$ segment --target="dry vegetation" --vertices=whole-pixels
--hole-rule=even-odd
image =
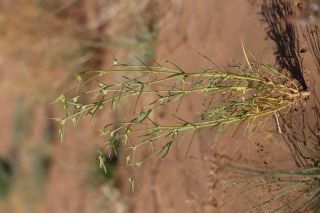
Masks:
[[[93,117],[97,112],[106,108],[113,108],[116,112],[119,107],[126,105],[128,101],[135,103],[133,113],[129,119],[114,123],[107,124],[100,129],[101,135],[106,136],[106,142],[103,146],[101,152],[106,149],[115,150],[131,150],[127,157],[127,165],[134,165],[139,166],[152,156],[158,155],[165,157],[173,144],[179,141],[183,142],[187,138],[191,138],[190,145],[195,134],[205,128],[211,128],[225,126],[246,121],[250,132],[254,131],[258,124],[263,122],[263,118],[274,116],[278,117],[279,112],[285,114],[302,99],[309,97],[309,92],[304,91],[300,92],[299,87],[296,83],[280,73],[273,67],[255,60],[248,61],[248,65],[243,67],[236,65],[226,69],[212,68],[198,72],[186,72],[178,68],[172,69],[161,66],[139,66],[119,65],[109,70],[86,72],[76,75],[78,86],[69,93],[62,95],[56,100],[63,105],[66,116],[58,119],[61,126],[59,135],[63,139],[64,127],[69,120],[75,127],[80,119],[85,116]],[[193,95],[201,95],[203,99],[202,108],[196,121],[187,121],[180,112],[180,105],[184,103],[184,98]],[[170,106],[176,108],[172,113],[172,124],[162,124],[153,119],[154,112]],[[147,148],[150,152],[146,159],[135,159],[135,153],[141,147]],[[121,73],[122,80],[110,83],[104,81],[111,73]],[[90,83],[94,87],[89,89],[85,86]],[[138,101],[146,100],[145,95],[150,102],[146,101],[142,104]],[[223,101],[218,100],[223,97]]]

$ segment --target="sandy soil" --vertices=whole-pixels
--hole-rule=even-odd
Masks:
[[[256,192],[253,196],[245,197],[219,208],[224,202],[241,190],[240,186],[231,182],[232,174],[220,174],[210,160],[220,156],[261,168],[294,168],[295,164],[285,143],[281,143],[281,138],[278,134],[273,118],[269,120],[266,125],[250,136],[242,131],[235,132],[234,128],[225,133],[214,147],[210,144],[216,133],[208,131],[204,131],[197,135],[187,159],[185,156],[188,144],[174,147],[164,161],[155,159],[146,164],[142,169],[135,170],[119,167],[120,180],[117,184],[111,183],[93,187],[87,181],[88,176],[87,171],[93,168],[91,162],[101,138],[96,138],[96,133],[89,124],[82,123],[78,130],[69,129],[65,142],[61,143],[55,138],[56,143],[50,146],[49,157],[50,166],[46,184],[38,201],[32,209],[41,212],[138,212],[153,212],[157,213],[168,212],[239,212],[246,209],[256,202],[262,201],[266,192],[261,190]],[[265,24],[261,21],[260,8],[246,0],[194,0],[177,1],[180,5],[166,18],[166,22],[161,29],[155,59],[161,63],[166,60],[173,61],[185,70],[201,70],[210,64],[198,52],[210,58],[219,66],[223,66],[237,62],[245,62],[241,44],[241,40],[246,48],[254,53],[265,62],[274,63],[274,43],[266,37]],[[3,122],[0,126],[0,133],[1,137],[0,156],[7,157],[12,153],[11,143],[13,135],[15,98],[2,96],[0,102],[5,104],[0,105],[0,117]],[[6,203],[0,205],[0,210],[4,212],[34,212],[26,209],[22,201],[20,190],[16,190],[13,197]],[[41,127],[48,114],[45,110],[46,106],[40,106],[32,119],[39,125],[28,140],[30,151],[34,149],[32,141],[37,140],[43,131]],[[14,66],[15,62],[7,61],[0,65],[1,72],[0,77],[14,80],[19,73],[19,64]],[[182,110],[190,119],[194,119],[201,100],[200,96],[187,100]],[[310,55],[304,54],[304,68],[309,79],[316,74],[312,73],[312,59]],[[130,192],[128,177],[134,175],[136,182],[136,192]],[[103,190],[114,190],[114,197],[107,197]],[[162,113],[156,119],[165,121],[168,115]],[[271,209],[257,209],[257,212],[267,212]],[[114,185],[119,186],[122,195],[117,190]],[[8,88],[1,82],[3,88]]]

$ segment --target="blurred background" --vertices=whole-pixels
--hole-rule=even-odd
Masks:
[[[61,111],[51,104],[57,96],[74,86],[74,75],[81,71],[107,68],[113,63],[114,57],[122,62],[137,63],[137,57],[146,64],[169,60],[187,70],[202,70],[210,63],[198,54],[199,53],[213,59],[217,65],[222,66],[232,63],[244,61],[241,45],[241,39],[249,50],[253,50],[258,56],[271,63],[274,61],[271,41],[265,41],[266,36],[257,7],[252,1],[238,0],[112,0],[0,0],[0,143],[0,212],[139,212],[211,212],[226,196],[227,189],[223,187],[216,192],[211,190],[215,184],[210,162],[204,160],[206,156],[213,156],[215,152],[206,144],[213,137],[213,133],[205,132],[198,136],[191,151],[190,158],[185,160],[186,146],[175,147],[165,161],[154,160],[140,170],[134,170],[120,166],[117,157],[108,161],[108,174],[104,174],[97,161],[97,149],[103,140],[90,122],[82,122],[77,129],[68,128],[64,142],[59,141],[57,126],[51,118],[57,117]],[[267,160],[279,167],[283,164],[288,165],[286,158],[290,152],[268,152],[268,144],[264,148],[264,152],[257,153],[255,147],[247,148],[244,155],[239,149],[244,138],[240,136],[233,140],[232,145],[228,135],[221,140],[227,141],[223,145],[214,149],[221,155],[229,155],[239,159],[245,157],[253,160],[256,165],[262,164]],[[189,100],[182,109],[190,116],[196,116],[197,109],[193,100]],[[107,111],[97,119],[98,123],[117,119],[120,115]],[[136,177],[136,189],[131,192],[129,178]],[[263,141],[258,133],[257,140],[253,135],[252,144]],[[159,119],[167,119],[165,114],[159,115]],[[282,159],[281,163],[276,163],[277,158]]]

